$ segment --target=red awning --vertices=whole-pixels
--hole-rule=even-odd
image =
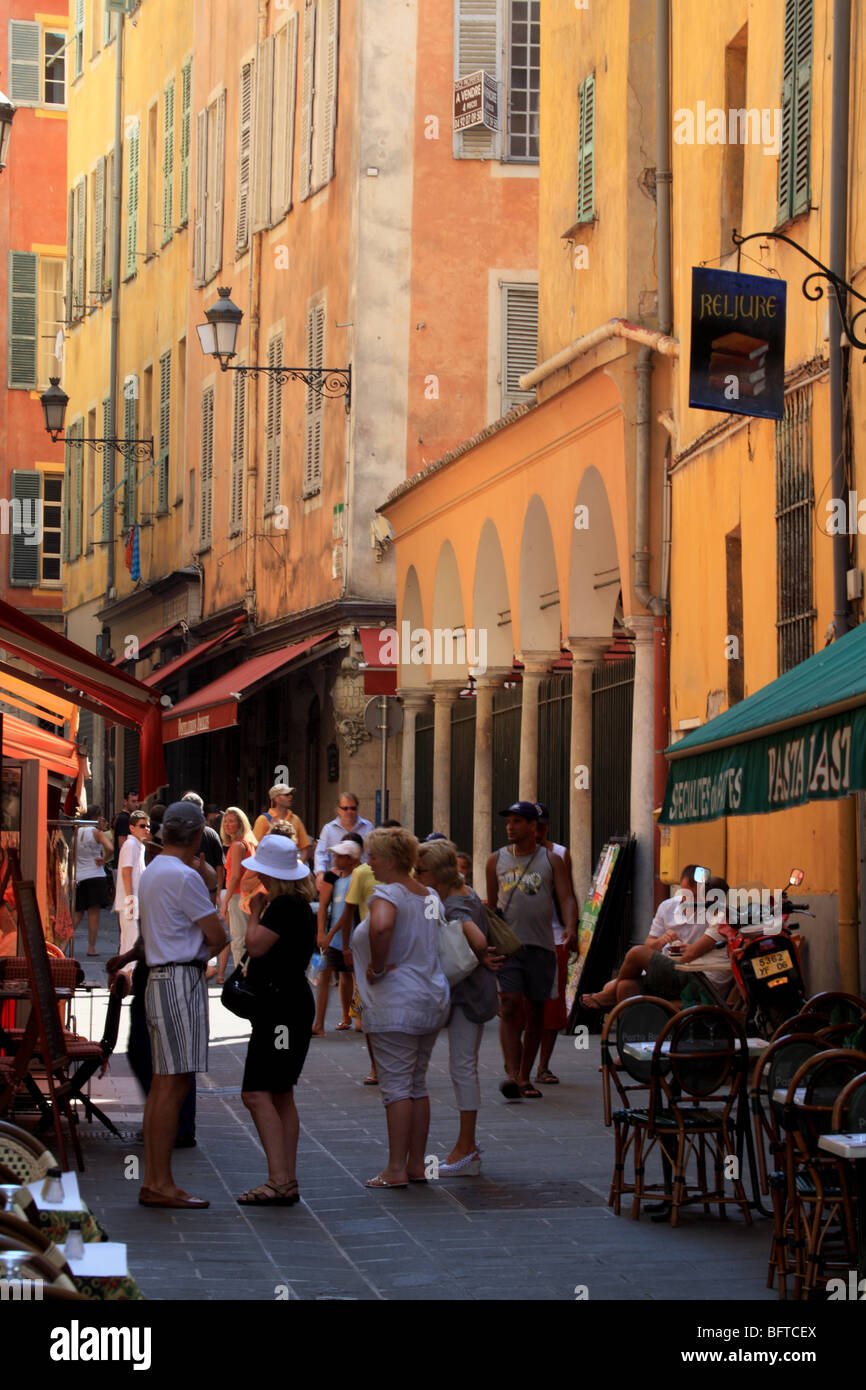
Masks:
[[[366,667],[364,674],[364,689],[366,695],[394,694],[397,687],[397,663],[383,659],[382,647],[389,643],[393,644],[394,632],[393,628],[359,628],[359,635],[363,656]]]
[[[139,644],[137,659],[146,655],[149,650],[169,634],[173,632],[180,627],[180,620],[175,622],[153,634]],[[123,665],[132,658],[122,655],[115,658],[112,664],[116,667]]]
[[[66,777],[77,778],[79,766],[75,743],[51,733],[5,712],[2,719],[2,756],[20,760],[38,759],[51,771]]]
[[[160,684],[195,659],[200,657],[209,650],[236,634],[239,629],[246,623],[247,618],[245,614],[235,619],[231,626],[216,636],[192,648],[179,656],[164,666],[152,672],[144,678],[144,683],[149,686]]]
[[[121,723],[141,729],[140,765],[140,795],[144,797],[166,783],[162,741],[161,718],[158,693],[150,690],[140,682],[109,665],[65,637],[0,600],[0,648],[35,667],[46,680],[42,688],[98,713],[110,723]],[[18,672],[38,687],[41,679]]]
[[[313,647],[333,636],[333,631],[307,639],[300,643],[252,658],[182,700],[163,716],[163,742],[173,742],[184,738],[217,731],[237,724],[237,710],[239,702],[253,693],[254,689]]]

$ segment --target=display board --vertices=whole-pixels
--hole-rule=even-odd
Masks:
[[[569,1009],[568,1033],[573,1033],[578,1024],[587,1024],[593,1030],[601,1024],[601,1014],[597,1011],[582,1010],[578,998],[579,994],[599,991],[610,978],[626,950],[631,932],[631,883],[634,843],[633,837],[612,837],[602,848],[578,925],[578,954],[571,960],[566,991],[566,1003]]]

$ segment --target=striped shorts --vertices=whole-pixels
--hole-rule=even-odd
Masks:
[[[208,1013],[208,997],[205,973],[194,964],[154,965],[150,970],[145,992],[145,1008],[151,1047],[154,1075],[177,1075],[207,1071],[209,1022]]]

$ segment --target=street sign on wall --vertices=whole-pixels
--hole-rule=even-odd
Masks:
[[[689,406],[698,408],[781,420],[784,406],[786,282],[772,277],[747,275],[703,267],[693,267]]]
[[[456,132],[478,127],[482,127],[492,130],[499,130],[499,90],[497,80],[487,72],[480,70],[454,82],[453,126]]]

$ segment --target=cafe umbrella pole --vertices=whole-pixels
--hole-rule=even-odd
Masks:
[[[379,701],[379,725],[382,748],[381,769],[381,806],[380,825],[387,819],[387,772],[388,750],[388,698],[386,694],[381,694]]]

